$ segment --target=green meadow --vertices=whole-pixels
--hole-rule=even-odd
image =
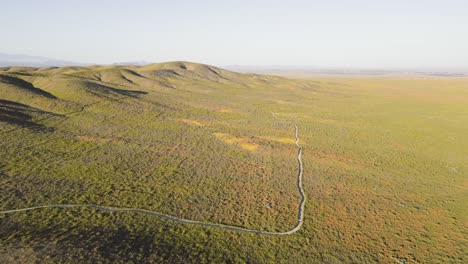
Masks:
[[[297,187],[297,149],[294,143],[294,124],[298,126],[304,166],[303,187],[307,197],[302,228],[290,236],[271,236],[236,232],[231,230],[183,224],[149,215],[127,212],[110,212],[85,208],[43,209],[0,215],[0,261],[23,263],[49,262],[142,263],[466,263],[468,259],[468,140],[468,79],[451,77],[399,76],[312,77],[305,79],[290,79],[278,76],[237,73],[205,65],[185,62],[172,62],[142,66],[102,66],[47,68],[0,67],[0,211],[43,205],[64,204],[85,204],[146,209],[186,219],[275,232],[288,231],[296,225],[300,196]]]

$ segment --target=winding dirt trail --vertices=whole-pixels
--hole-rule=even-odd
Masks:
[[[299,144],[298,128],[295,124],[295,144],[298,150],[298,154],[297,158],[298,164],[298,175],[297,186],[301,197],[301,201],[299,205],[297,216],[297,224],[291,230],[283,232],[273,232],[261,230],[250,229],[237,226],[227,225],[208,222],[197,221],[193,220],[180,218],[173,216],[153,211],[143,209],[135,208],[116,207],[95,205],[81,204],[69,204],[47,205],[16,209],[0,211],[0,214],[8,214],[18,212],[28,211],[40,209],[55,208],[86,208],[114,212],[127,212],[140,213],[163,218],[180,223],[185,224],[197,225],[215,228],[229,229],[234,231],[252,233],[267,235],[283,236],[292,234],[298,231],[303,226],[304,210],[306,200],[306,196],[302,186],[303,167],[302,158],[302,148]]]

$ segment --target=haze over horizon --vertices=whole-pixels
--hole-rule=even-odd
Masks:
[[[26,54],[82,63],[103,64],[138,61],[158,62],[167,61],[191,61],[215,65],[291,66],[300,67],[369,69],[433,69],[468,70],[468,16],[468,3],[456,0],[444,1],[405,1],[379,2],[364,0],[349,2],[335,1],[239,1],[235,3],[221,3],[217,1],[134,1],[130,2],[118,1],[82,1],[73,3],[49,0],[41,1],[6,2],[2,4],[2,15],[0,19],[0,29],[2,33],[0,52],[11,54]]]

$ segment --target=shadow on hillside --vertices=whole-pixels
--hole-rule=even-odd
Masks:
[[[2,82],[10,84],[18,87],[22,89],[27,90],[38,95],[39,95],[52,99],[58,99],[55,96],[43,90],[33,86],[32,84],[22,79],[7,75],[1,75],[0,73],[0,82]]]
[[[35,122],[31,119],[33,119],[32,113],[49,114],[47,115],[53,114],[48,112],[22,104],[16,102],[5,100],[0,100],[0,122],[2,122],[29,129],[34,131],[43,132],[53,132],[54,129]]]
[[[62,263],[79,260],[78,262],[131,263],[158,263],[162,262],[177,263],[189,253],[191,241],[173,241],[162,234],[130,228],[123,225],[108,223],[102,226],[92,223],[80,223],[74,227],[69,226],[68,221],[58,221],[48,220],[48,224],[13,220],[16,218],[5,218],[0,220],[1,229],[0,236],[6,238],[0,250],[0,258],[7,259],[14,257],[27,251],[33,254],[36,261],[41,262],[45,260]],[[65,219],[61,213],[52,213],[53,218]]]
[[[87,82],[87,86],[90,90],[94,92],[98,92],[104,94],[115,94],[127,96],[131,97],[136,98],[140,95],[146,94],[149,92],[141,91],[129,90],[119,89],[104,85],[91,82]]]

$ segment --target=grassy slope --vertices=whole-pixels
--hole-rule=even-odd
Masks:
[[[0,259],[23,261],[46,260],[75,260],[203,262],[290,262],[292,258],[299,263],[322,262],[392,262],[396,260],[423,262],[464,262],[467,235],[466,230],[467,173],[468,143],[462,139],[468,129],[468,92],[466,79],[348,79],[290,80],[279,77],[239,74],[200,64],[176,62],[140,67],[73,67],[44,69],[14,68],[1,72],[0,93],[0,208],[6,209],[52,203],[83,203],[144,208],[186,218],[268,230],[287,230],[294,225],[299,198],[295,184],[297,168],[293,135],[292,121],[299,124],[301,143],[304,147],[304,186],[308,199],[303,230],[289,237],[268,237],[178,224],[143,215],[80,210],[46,210],[0,216]]]

